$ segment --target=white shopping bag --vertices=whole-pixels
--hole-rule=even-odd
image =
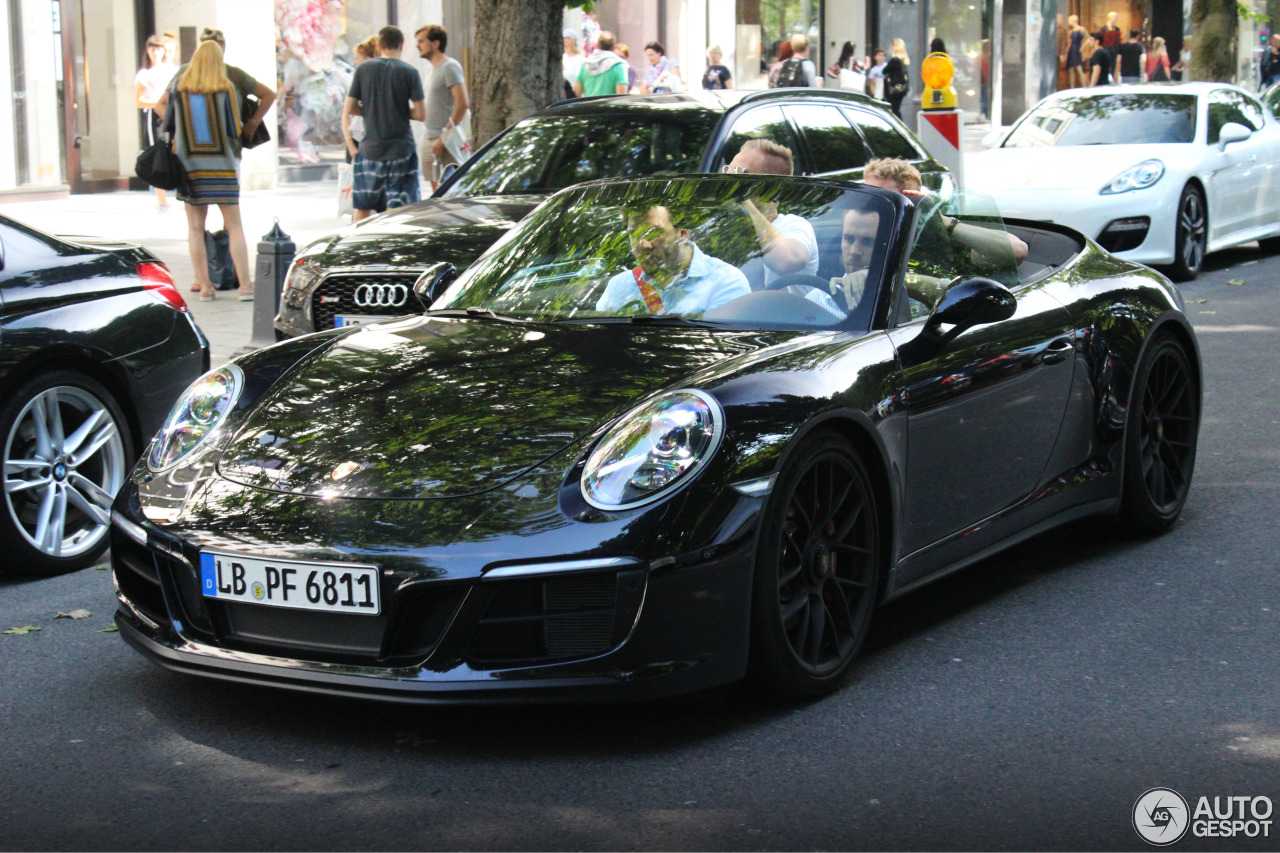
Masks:
[[[471,139],[471,114],[468,110],[459,124],[444,129],[441,134],[441,139],[446,150],[459,165],[466,162],[472,154]]]
[[[354,211],[352,197],[354,172],[352,164],[340,163],[338,167],[338,217],[340,218],[344,215],[353,215]]]
[[[867,79],[865,74],[847,69],[841,69],[839,73],[839,88],[864,93],[866,88],[866,83]]]

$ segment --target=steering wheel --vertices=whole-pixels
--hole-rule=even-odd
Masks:
[[[763,289],[770,290],[782,290],[795,285],[802,286],[827,292],[828,282],[820,277],[804,273],[797,273],[778,277],[771,282]]]

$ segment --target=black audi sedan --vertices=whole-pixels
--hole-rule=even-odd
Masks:
[[[136,245],[85,238],[57,238],[0,214],[0,439],[3,443],[3,508],[0,512],[0,565],[13,574],[49,575],[87,567],[107,549],[111,502],[141,450],[160,426],[172,404],[193,379],[209,369],[209,344],[194,322],[164,263]]]
[[[768,138],[793,151],[796,174],[851,180],[860,179],[863,166],[874,157],[897,157],[911,161],[922,172],[926,185],[942,191],[952,186],[948,171],[932,159],[907,127],[880,102],[849,91],[789,88],[758,92],[703,91],[680,94],[587,98],[558,103],[507,129],[449,175],[431,199],[384,213],[310,244],[299,253],[287,279],[276,324],[277,339],[358,324],[418,309],[411,291],[418,276],[433,263],[449,262],[461,271],[554,191],[596,179],[718,171],[751,138]]]
[[[849,671],[877,606],[1053,526],[1091,515],[1117,515],[1129,529],[1154,534],[1176,523],[1191,488],[1201,407],[1200,354],[1177,289],[1156,271],[1117,259],[1066,226],[1006,222],[969,195],[921,198],[813,179],[712,175],[591,183],[557,193],[455,280],[442,264],[419,284],[429,311],[289,340],[242,357],[200,379],[182,397],[116,500],[111,550],[121,637],[155,662],[183,673],[292,689],[420,702],[656,697],[753,677],[789,697],[834,691]],[[794,259],[757,220],[811,239],[810,268],[771,277]]]

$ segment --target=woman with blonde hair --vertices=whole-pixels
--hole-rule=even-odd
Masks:
[[[238,167],[241,154],[241,117],[238,110],[241,95],[228,77],[221,47],[212,39],[200,44],[185,71],[168,91],[177,113],[176,130],[173,149],[187,171],[187,187],[178,192],[178,198],[186,203],[189,250],[202,301],[213,301],[217,292],[209,276],[205,237],[207,210],[210,204],[218,204],[229,239],[231,257],[240,286],[239,297],[243,302],[253,299],[253,287],[247,247],[239,205]]]
[[[1161,37],[1155,37],[1152,44],[1152,49],[1148,54],[1146,72],[1148,82],[1166,82],[1171,80],[1170,63],[1165,40]]]
[[[901,38],[893,38],[891,45],[891,55],[902,60],[903,65],[909,67],[911,61],[906,46],[905,41]]]

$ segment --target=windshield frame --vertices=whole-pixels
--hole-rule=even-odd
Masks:
[[[755,199],[756,185],[765,185],[763,190],[801,202],[803,193],[812,192],[812,202],[825,197],[825,206],[814,222],[847,210],[851,195],[865,195],[878,200],[866,204],[878,206],[884,220],[880,232],[881,247],[867,274],[867,301],[836,322],[819,324],[717,316],[714,308],[705,313],[609,314],[592,314],[590,309],[579,308],[562,317],[528,316],[515,311],[510,315],[526,323],[622,323],[702,325],[751,330],[785,329],[815,332],[857,330],[863,332],[884,328],[894,290],[885,280],[898,280],[905,221],[914,215],[910,199],[892,191],[829,179],[740,174],[702,174],[685,176],[662,176],[642,179],[597,181],[571,186],[556,193],[498,241],[436,299],[428,313],[465,310],[469,307],[481,307],[508,313],[496,298],[525,269],[538,269],[540,265],[502,271],[496,256],[520,250],[509,247],[513,241],[534,240],[539,229],[566,231],[555,226],[559,213],[567,209],[573,196],[590,203],[592,192],[603,208],[626,203],[614,201],[615,196],[661,204],[662,199],[700,192],[681,185],[689,183],[713,185],[701,191],[708,196],[715,194],[719,205],[738,204],[736,192]],[[501,273],[503,282],[480,286],[476,278]],[[819,257],[828,259],[827,267],[840,261],[822,250]],[[714,204],[689,208],[695,212],[718,209]],[[750,294],[765,292],[762,288],[754,288]],[[473,303],[467,296],[479,296]]]

